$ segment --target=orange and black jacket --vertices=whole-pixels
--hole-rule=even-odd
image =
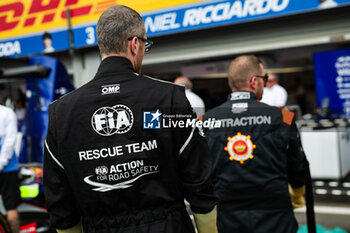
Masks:
[[[305,155],[302,148],[299,133],[294,120],[294,113],[259,102],[255,94],[247,91],[232,92],[229,96],[228,101],[210,111],[204,116],[203,120],[214,119],[220,122],[220,127],[213,127],[205,131],[210,150],[213,158],[214,176],[213,175],[215,190],[219,198],[218,209],[222,208],[234,210],[275,209],[292,209],[288,189],[288,183],[294,188],[303,186],[305,182],[305,168],[304,163]]]

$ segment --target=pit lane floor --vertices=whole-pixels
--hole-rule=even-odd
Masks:
[[[350,197],[338,196],[321,196],[315,195],[315,204],[314,208],[316,221],[316,224],[319,224],[328,229],[334,229],[335,227],[339,227],[344,230],[350,232]],[[300,226],[301,225],[306,224],[306,208],[295,209],[294,212]]]

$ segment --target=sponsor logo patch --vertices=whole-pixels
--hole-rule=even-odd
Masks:
[[[250,93],[248,92],[233,92],[231,95],[231,101],[238,100],[246,99],[250,99]]]
[[[159,165],[146,165],[145,160],[136,160],[123,163],[118,163],[107,166],[99,166],[95,168],[95,174],[84,177],[84,182],[93,187],[92,190],[99,192],[106,192],[121,189],[125,189],[134,186],[135,182],[143,177],[160,172]]]
[[[231,109],[232,113],[236,114],[238,113],[242,113],[246,111],[247,111],[248,107],[248,103],[235,103],[231,105],[233,106],[232,107]]]
[[[101,94],[104,95],[113,94],[120,93],[120,84],[113,84],[109,85],[105,85],[101,86]]]
[[[37,225],[34,221],[33,223],[31,223],[24,225],[19,228],[20,233],[37,233]],[[0,232],[4,232],[2,231],[1,230],[1,225],[0,227]]]
[[[115,134],[123,134],[127,132],[132,128],[134,120],[133,114],[131,110],[127,106],[123,105],[116,105],[112,107],[102,107],[95,111],[91,119],[91,123],[93,128],[95,132],[103,136],[111,136]]]
[[[231,137],[228,137],[228,141],[227,146],[224,148],[226,152],[227,151],[230,156],[229,159],[239,161],[242,165],[246,160],[254,158],[253,153],[253,152],[256,147],[252,142],[250,136],[242,135],[239,131],[235,136]]]

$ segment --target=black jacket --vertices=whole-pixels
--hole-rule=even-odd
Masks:
[[[212,210],[216,203],[211,178],[211,160],[205,139],[200,136],[197,129],[190,127],[163,127],[162,119],[174,117],[184,118],[188,117],[193,118],[193,112],[185,96],[183,87],[136,74],[128,60],[121,57],[110,57],[103,60],[94,79],[85,85],[51,104],[49,110],[49,127],[44,149],[44,190],[52,227],[60,229],[72,227],[82,218],[84,233],[125,232],[194,232],[191,222],[184,205],[184,197],[189,202],[194,212],[206,213]]]
[[[293,188],[304,186],[305,178],[305,168],[303,163],[305,156],[301,144],[298,131],[294,121],[294,113],[258,102],[256,95],[251,92],[242,91],[231,93],[227,102],[208,112],[204,117],[204,121],[210,118],[221,122],[221,128],[212,128],[206,131],[207,141],[213,157],[214,167],[214,186],[219,199],[218,212],[223,211],[218,216],[218,222],[225,220],[219,218],[223,212],[264,210],[280,210],[292,213],[292,209],[288,189],[288,182]],[[227,222],[220,222],[226,227],[220,232],[235,232],[230,228],[231,224],[249,224],[253,229],[258,227],[262,230],[262,226],[254,225],[254,220],[247,217],[235,223],[231,215],[231,220]],[[266,225],[270,221],[275,221],[276,226],[281,223],[270,218],[262,220]],[[240,232],[255,232],[253,231],[245,231],[240,228]],[[275,233],[277,228],[273,228]]]

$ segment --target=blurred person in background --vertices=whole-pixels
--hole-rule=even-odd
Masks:
[[[259,102],[262,96],[267,78],[263,65],[257,57],[252,55],[243,55],[234,59],[229,67],[228,80],[232,92],[225,103],[207,112],[203,117],[203,121],[213,118],[222,123],[220,127],[205,130],[207,141],[213,157],[214,167],[214,186],[220,202],[217,207],[217,224],[219,233],[296,233],[298,226],[292,208],[302,207],[305,202],[303,196],[305,188],[305,168],[304,163],[306,159],[301,144],[298,131],[294,119],[294,113]]]
[[[263,91],[263,95],[261,101],[262,102],[272,106],[280,107],[280,108],[285,106],[287,101],[288,96],[287,92],[283,87],[278,84],[279,80],[279,76],[276,74],[269,74],[268,76],[268,80],[266,84],[266,86]]]
[[[302,81],[301,77],[296,77],[295,80],[295,101],[300,107],[302,115],[306,113],[307,101],[307,93],[302,82]]]
[[[18,96],[16,100],[15,101],[15,111],[18,122],[18,131],[23,132],[23,127],[25,126],[26,110],[26,98],[25,94],[18,90]]]
[[[13,233],[19,233],[19,214],[17,208],[20,203],[19,179],[18,178],[18,159],[15,153],[15,145],[17,133],[17,119],[15,114],[13,110],[0,104],[0,191],[6,211],[6,217],[10,224]]]
[[[55,51],[55,50],[52,45],[53,41],[52,43],[52,37],[50,33],[46,32],[45,32],[42,37],[42,39],[44,47],[43,53],[50,53]]]
[[[192,82],[186,77],[179,77],[175,79],[174,83],[176,84],[183,85],[185,89],[185,93],[187,98],[191,105],[194,111],[196,112],[197,116],[198,117],[204,115],[205,111],[205,106],[204,102],[198,95],[193,92],[192,91]]]
[[[195,231],[183,200],[189,201],[199,233],[216,233],[216,206],[217,198],[214,194],[211,176],[212,172],[212,161],[205,138],[200,135],[197,128],[188,127],[160,128],[161,114],[188,116],[190,120],[194,119],[193,111],[185,95],[184,88],[169,82],[161,81],[141,74],[142,62],[145,52],[149,50],[153,42],[147,39],[144,23],[141,16],[131,8],[121,5],[109,7],[101,16],[97,24],[97,37],[102,61],[93,80],[71,93],[52,103],[49,108],[49,125],[44,151],[44,191],[51,224],[59,232],[110,233],[108,232],[133,233],[141,232],[146,233],[194,233]]]

